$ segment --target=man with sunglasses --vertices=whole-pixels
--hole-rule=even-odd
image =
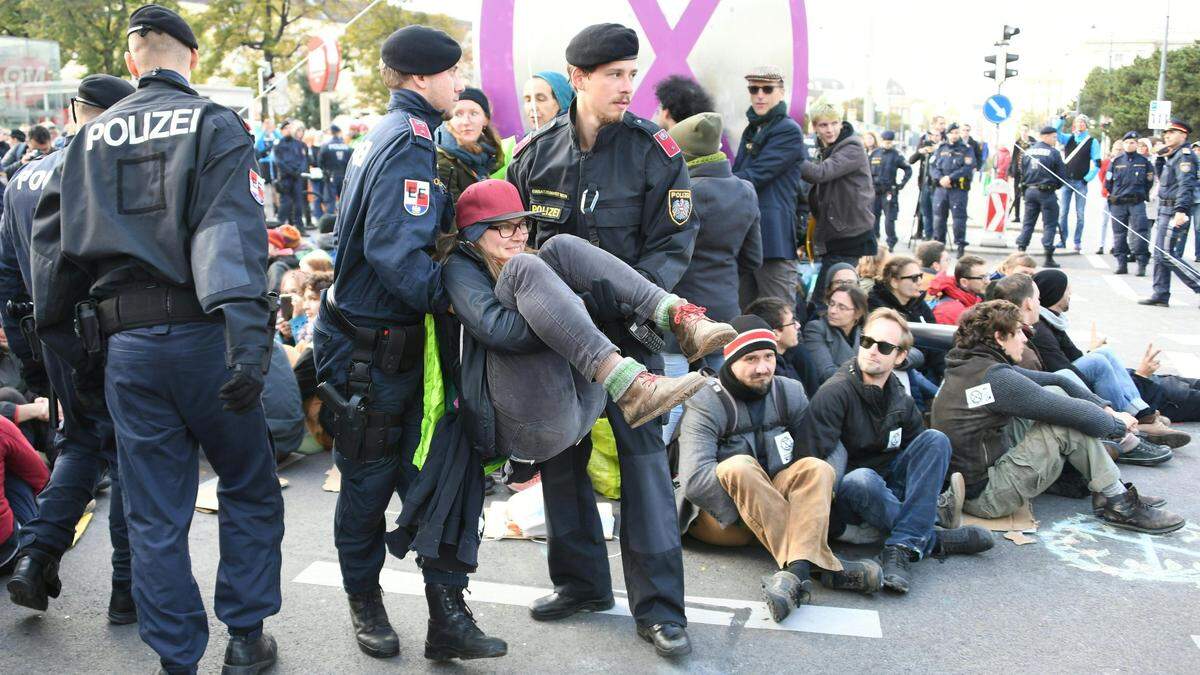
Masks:
[[[953,276],[943,275],[935,277],[930,284],[928,294],[932,299],[932,310],[937,323],[953,325],[957,324],[959,316],[968,308],[982,301],[982,297],[987,288],[988,280],[986,261],[975,255],[966,255],[959,259],[955,267]]]
[[[740,303],[743,308],[760,297],[777,297],[795,305],[797,277],[796,259],[797,241],[796,203],[801,184],[800,167],[809,157],[801,126],[787,114],[786,92],[782,69],[775,66],[761,66],[751,70],[746,76],[750,101],[746,114],[749,123],[743,131],[733,166],[733,174],[752,183],[758,195],[763,261],[759,270],[741,276]]]
[[[925,428],[921,412],[893,373],[912,349],[913,338],[902,315],[886,307],[872,312],[864,325],[856,358],[848,362],[814,394],[796,446],[820,457],[829,457],[840,443],[848,453],[847,472],[835,490],[833,536],[841,535],[848,526],[869,525],[887,536],[881,554],[884,587],[898,593],[907,593],[912,583],[910,566],[929,555],[983,552],[994,545],[990,533],[976,526],[961,527],[955,510],[940,515],[943,523],[953,529],[934,529],[939,516],[939,497],[953,450],[945,433]],[[954,494],[957,483],[952,481],[949,504],[962,504]]]

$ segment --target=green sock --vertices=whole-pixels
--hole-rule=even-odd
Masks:
[[[606,391],[614,401],[618,400],[627,390],[641,373],[647,371],[646,367],[630,357],[624,357],[620,362],[604,380],[603,385]]]
[[[682,299],[673,294],[667,294],[660,302],[657,306],[653,317],[656,324],[662,330],[667,331],[671,331],[671,309]]]

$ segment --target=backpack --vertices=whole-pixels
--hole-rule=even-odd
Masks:
[[[706,385],[713,391],[721,402],[726,415],[726,425],[717,439],[718,445],[725,443],[737,428],[739,419],[736,403],[728,392],[715,377],[711,376]],[[682,424],[677,424],[670,441],[667,446],[667,451],[670,473],[674,480],[678,475],[679,457],[679,437]],[[785,420],[788,409],[787,399],[784,386],[772,386],[772,398],[776,413],[776,419],[781,421]],[[755,448],[761,447],[765,441],[762,430],[758,430],[755,435]],[[789,427],[789,431],[795,440],[796,436],[790,425],[784,424]]]

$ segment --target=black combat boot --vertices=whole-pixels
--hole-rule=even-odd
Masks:
[[[1053,249],[1046,249],[1044,253],[1044,258],[1043,267],[1048,268],[1059,268],[1061,267],[1055,260],[1053,256]]]
[[[129,587],[114,585],[111,592],[107,615],[109,622],[115,625],[127,625],[137,622],[138,617],[136,607]]]
[[[348,595],[352,621],[355,631],[355,637],[361,651],[374,658],[389,658],[399,654],[398,636],[390,625],[383,602],[381,590],[377,588],[372,591]]]
[[[503,640],[488,636],[481,631],[463,597],[464,588],[439,584],[426,584],[425,590],[429,609],[428,629],[425,645],[425,658],[437,661],[444,661],[457,658],[462,660],[505,656],[508,646]]]
[[[277,662],[277,645],[275,639],[268,633],[262,632],[257,639],[252,640],[246,636],[231,636],[225,653],[222,675],[256,675],[269,669]]]
[[[34,548],[28,548],[18,554],[13,574],[6,585],[13,603],[39,611],[45,611],[48,606],[48,597],[58,598],[62,588],[58,573],[59,562],[50,555]]]
[[[1125,258],[1120,258],[1117,264],[1117,268],[1115,272],[1116,275],[1124,275],[1128,273],[1128,269],[1127,264]]]

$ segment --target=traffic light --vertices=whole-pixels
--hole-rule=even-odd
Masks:
[[[988,63],[993,65],[997,64],[997,55],[994,54],[992,55],[985,56],[985,61]],[[996,79],[996,69],[990,69],[984,71],[985,77],[992,79]],[[1000,77],[1001,81],[1003,80],[1003,77]]]
[[[1006,41],[1010,40],[1013,37],[1021,32],[1020,28],[1015,26],[1005,25],[1003,29],[1003,40]]]
[[[1010,69],[1006,67],[1008,63],[1015,62],[1020,57],[1016,54],[1005,51],[1004,53],[1005,57],[1005,79],[1011,78],[1017,76],[1018,72],[1016,69]]]
[[[1008,51],[1009,39],[1020,33],[1020,28],[1004,24],[1003,31],[1003,39],[995,43],[996,53],[985,56],[985,61],[994,67],[984,71],[985,77],[996,80],[998,85],[1002,84],[1006,79],[1017,76],[1019,71],[1007,67],[1008,64],[1017,61],[1019,56]]]

